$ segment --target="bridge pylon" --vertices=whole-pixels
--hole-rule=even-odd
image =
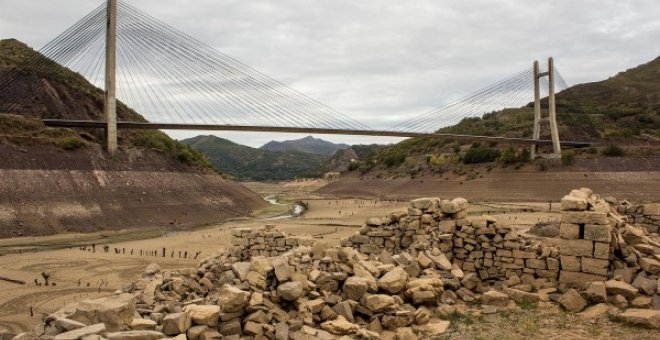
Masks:
[[[118,148],[117,125],[116,98],[116,38],[117,16],[117,0],[107,0],[107,15],[106,38],[106,54],[105,77],[104,106],[104,113],[106,120],[106,126],[105,131],[107,151],[111,156],[115,154]]]
[[[552,153],[542,154],[539,153],[538,144],[533,144],[531,148],[531,158],[534,159],[537,157],[550,158],[561,158],[561,146],[556,118],[556,108],[554,83],[554,64],[553,59],[551,56],[548,60],[548,68],[547,72],[539,72],[539,61],[534,61],[533,68],[534,100],[534,117],[533,140],[540,140],[540,129],[542,123],[548,123],[550,128],[553,151]],[[542,117],[540,90],[540,78],[548,76],[548,116]]]

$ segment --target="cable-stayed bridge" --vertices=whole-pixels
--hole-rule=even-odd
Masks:
[[[108,0],[39,50],[45,58],[34,58],[20,66],[19,72],[41,72],[53,61],[78,73],[96,86],[105,89],[105,120],[43,119],[47,126],[106,128],[109,152],[116,150],[116,129],[171,129],[288,132],[405,137],[447,137],[464,139],[501,141],[522,144],[541,145],[552,144],[556,155],[562,146],[581,147],[590,143],[571,141],[559,141],[558,135],[549,140],[541,140],[536,130],[544,120],[550,123],[552,132],[556,134],[556,119],[554,113],[554,92],[568,87],[550,61],[546,71],[539,70],[538,64],[481,89],[454,102],[425,113],[385,130],[376,130],[307,96],[179,31],[121,0]],[[467,117],[479,117],[486,113],[525,105],[535,100],[535,130],[533,138],[515,138],[435,133],[441,128],[455,124]],[[141,114],[147,121],[117,121],[116,98]],[[17,71],[0,78],[0,91],[13,91],[15,96],[30,95],[11,86]],[[549,93],[549,117],[541,118],[540,93]],[[11,112],[12,100],[0,104],[0,111]]]

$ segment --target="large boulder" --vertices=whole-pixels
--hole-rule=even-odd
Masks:
[[[219,317],[221,310],[221,306],[211,305],[187,305],[184,309],[190,316],[194,324],[199,325],[206,325],[212,327],[216,327],[218,324]]]
[[[623,320],[632,324],[641,325],[652,328],[660,329],[660,310],[636,309],[629,309],[624,312],[619,314],[618,317]]]
[[[509,300],[509,295],[496,291],[491,290],[483,294],[481,298],[481,303],[484,305],[490,305],[500,307],[507,307]]]
[[[278,286],[277,289],[277,295],[282,299],[288,301],[293,301],[301,297],[304,293],[303,287],[301,282],[287,282]]]
[[[342,298],[345,300],[350,300],[359,301],[362,297],[368,290],[368,279],[363,277],[351,276],[345,280],[342,290]]]
[[[233,286],[226,284],[222,287],[219,293],[218,304],[221,308],[223,312],[227,313],[231,313],[241,311],[248,303],[250,299],[250,293]]]
[[[87,336],[101,334],[106,332],[106,325],[102,323],[98,323],[85,327],[79,328],[74,330],[59,334],[54,337],[54,340],[75,340],[80,339]]]
[[[401,291],[406,285],[408,278],[408,273],[401,267],[396,267],[384,275],[378,280],[378,284],[379,288],[391,294],[395,294]]]
[[[638,294],[638,289],[629,284],[625,282],[613,280],[609,280],[605,282],[605,284],[607,293],[611,295],[615,295],[619,294],[623,296],[629,300],[634,299]]]
[[[587,302],[577,291],[573,289],[569,289],[560,297],[559,302],[563,308],[570,312],[576,313],[580,312],[587,306]]]
[[[192,324],[190,315],[186,312],[177,313],[169,314],[164,317],[162,321],[162,328],[163,332],[167,335],[173,335],[184,334],[190,328]]]
[[[372,312],[377,313],[394,309],[396,307],[396,303],[393,297],[389,295],[379,294],[374,294],[370,295],[365,295],[362,299],[361,304]]]
[[[52,315],[53,318],[63,317],[89,325],[101,323],[105,324],[108,332],[119,331],[122,327],[130,325],[136,312],[136,302],[132,294],[124,293],[92,300],[87,300],[66,306]]]
[[[358,330],[359,326],[350,322],[346,320],[343,316],[339,315],[336,319],[322,323],[321,326],[322,329],[330,333],[337,335],[347,335],[355,333]]]

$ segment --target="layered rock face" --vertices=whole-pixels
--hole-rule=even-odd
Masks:
[[[97,302],[70,306],[48,317],[38,336],[65,339],[95,334],[110,339],[154,339],[166,336],[195,339],[229,338],[270,339],[396,338],[401,339],[431,338],[445,331],[449,323],[434,317],[448,306],[463,303],[480,303],[484,311],[496,312],[518,304],[532,304],[542,301],[553,301],[569,312],[607,311],[626,321],[660,329],[660,292],[658,287],[660,271],[660,237],[630,223],[602,199],[586,188],[571,192],[562,201],[562,234],[558,247],[544,246],[540,241],[523,237],[490,216],[468,216],[468,202],[462,199],[446,201],[431,197],[412,201],[408,210],[369,219],[359,233],[343,240],[341,247],[331,247],[321,241],[298,246],[280,255],[291,237],[271,227],[250,231],[237,229],[233,236],[243,244],[202,260],[198,268],[163,272],[151,265],[144,277],[103,303],[115,308],[97,308],[99,314],[114,313],[116,317],[79,318]],[[111,310],[127,310],[137,311],[131,319]]]

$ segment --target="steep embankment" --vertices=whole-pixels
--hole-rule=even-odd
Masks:
[[[6,86],[0,89],[0,238],[24,235],[45,235],[73,231],[86,232],[113,229],[167,226],[186,227],[220,221],[227,218],[245,214],[266,204],[259,196],[239,184],[227,180],[213,170],[202,155],[185,145],[178,143],[159,131],[120,131],[120,152],[112,158],[102,151],[102,132],[97,130],[66,129],[45,127],[38,118],[99,119],[102,115],[102,91],[89,84],[84,78],[46,59],[16,40],[1,40],[0,45],[0,78]],[[119,119],[134,120],[145,120],[120,102],[118,109]]]

